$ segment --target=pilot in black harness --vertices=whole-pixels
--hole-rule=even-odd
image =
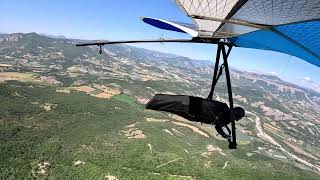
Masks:
[[[231,86],[230,77],[227,59],[231,50],[232,46],[229,46],[228,52],[223,44],[218,44],[216,60],[214,70],[213,78],[210,92],[207,99],[197,97],[182,95],[172,95],[158,94],[154,96],[152,100],[146,105],[146,108],[154,110],[164,111],[176,114],[185,118],[189,120],[203,123],[208,124],[214,124],[217,131],[222,137],[228,139],[230,149],[236,149],[237,143],[236,145],[235,125],[234,121],[238,121],[245,116],[245,110],[241,107],[237,107],[233,108],[233,103]],[[227,84],[229,101],[230,107],[225,103],[213,100],[212,99],[215,87],[222,73],[223,69],[225,69]],[[224,63],[219,67],[220,53],[223,55]],[[226,127],[228,134],[223,131],[223,127]],[[230,122],[232,126],[232,130],[227,126]]]
[[[224,138],[231,140],[231,131],[227,126],[230,122],[230,110],[227,104],[222,102],[190,96],[182,95],[176,95],[156,94],[153,98],[146,106],[147,109],[157,110],[160,111],[164,111],[176,114],[185,118],[191,121],[201,122],[202,123],[215,125],[215,128],[220,135]],[[245,116],[245,112],[243,108],[239,107],[235,107],[234,110],[235,120],[237,121],[241,119],[241,118]],[[228,134],[223,131],[223,127],[226,127]]]

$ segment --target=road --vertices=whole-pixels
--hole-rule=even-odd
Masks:
[[[313,164],[303,159],[302,159],[295,155],[289,152],[285,149],[270,136],[267,134],[263,132],[263,128],[262,127],[260,118],[254,113],[250,112],[247,112],[247,113],[252,115],[256,117],[255,118],[254,120],[249,117],[247,118],[250,120],[254,122],[255,122],[257,134],[258,138],[259,137],[266,142],[268,142],[278,147],[279,149],[280,150],[287,154],[291,157],[298,163],[305,165],[309,167],[319,174],[320,172],[320,167]]]

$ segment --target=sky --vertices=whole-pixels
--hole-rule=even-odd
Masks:
[[[68,0],[0,0],[1,9],[0,12],[0,33],[10,33],[19,32],[26,33],[33,32],[54,35],[62,35],[66,37],[71,38],[94,40],[119,40],[142,39],[175,38],[191,38],[186,34],[161,30],[144,23],[140,19],[141,16],[158,18],[183,22],[192,23],[191,19],[187,17],[181,9],[175,5],[174,0],[76,0],[78,1]],[[305,87],[311,88],[320,92],[320,68],[310,64],[298,58],[277,52],[239,48],[233,48],[229,58],[230,66],[240,70],[276,75],[282,79]],[[176,54],[200,60],[213,60],[216,52],[216,45],[173,43],[164,43],[166,44],[157,43],[147,44],[135,44],[134,46],[155,50],[163,52]]]

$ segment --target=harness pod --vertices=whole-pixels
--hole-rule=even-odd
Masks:
[[[207,124],[214,124],[221,112],[218,111],[222,108],[219,108],[223,103],[202,98],[184,95],[175,95],[157,94],[146,104],[146,109],[150,109],[159,111],[163,111],[173,113],[185,118],[191,121],[199,122]]]

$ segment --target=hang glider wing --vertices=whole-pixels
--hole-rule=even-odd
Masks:
[[[145,17],[141,17],[142,21],[146,23],[156,27],[162,29],[179,32],[186,33],[192,36],[192,37],[196,37],[198,36],[198,32],[195,29],[197,28],[192,24],[180,23],[176,22],[172,22],[165,20],[153,18]]]
[[[219,38],[226,39],[235,45],[240,47],[269,50],[280,52],[295,56],[307,61],[310,63],[320,67],[320,0],[175,0],[177,5],[193,20],[195,27],[191,28],[180,24],[164,20],[148,18],[143,19],[144,22],[160,28],[174,31],[187,33],[194,37],[200,38]]]

